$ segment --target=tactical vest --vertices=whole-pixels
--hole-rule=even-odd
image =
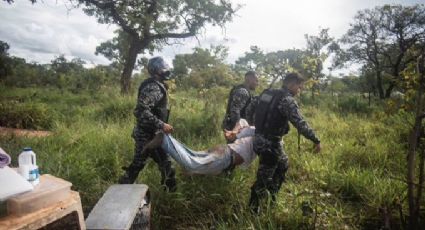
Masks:
[[[271,137],[280,138],[289,132],[288,118],[284,117],[281,113],[278,108],[279,101],[284,97],[290,95],[288,91],[281,89],[266,89],[259,97],[255,112],[255,121],[256,133]]]
[[[138,97],[139,99],[142,90],[149,84],[153,83],[159,86],[160,89],[163,95],[164,95],[158,103],[154,105],[154,106],[151,110],[152,114],[156,116],[159,119],[164,122],[168,122],[169,113],[168,104],[168,95],[167,90],[165,87],[165,85],[161,84],[153,78],[151,77],[147,79],[146,79],[140,86],[138,90]],[[136,118],[140,117],[140,109],[138,104],[135,111]]]
[[[243,88],[247,90],[249,95],[249,98],[247,102],[241,110],[240,113],[240,117],[244,119],[246,119],[247,118],[246,109],[250,103],[252,98],[250,91],[242,84],[240,85],[235,86],[231,89],[230,93],[227,106],[226,112],[226,116],[230,116],[230,109],[231,103],[233,99],[235,92],[239,89]]]

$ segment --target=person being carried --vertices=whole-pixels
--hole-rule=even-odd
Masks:
[[[198,151],[192,150],[174,138],[169,134],[164,134],[164,132],[158,132],[151,142],[146,145],[144,151],[149,151],[160,146],[161,149],[168,154],[189,173],[194,174],[213,175],[217,175],[225,171],[229,168],[233,168],[236,166],[240,166],[244,168],[248,167],[256,157],[256,155],[253,151],[253,137],[255,133],[255,128],[249,125],[246,120],[242,119],[236,124],[234,130],[224,132],[225,138],[229,141],[233,141],[233,143],[223,145],[219,145],[204,151]]]

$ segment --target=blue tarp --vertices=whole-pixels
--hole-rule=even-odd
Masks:
[[[224,154],[219,152],[195,151],[190,149],[175,139],[170,135],[165,135],[161,146],[165,152],[166,152],[179,164],[187,170],[192,173],[199,174],[219,174],[230,165],[231,161],[231,157],[230,150],[226,145]]]

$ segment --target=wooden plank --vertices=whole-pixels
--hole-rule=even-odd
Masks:
[[[111,185],[95,206],[86,220],[87,229],[130,229],[131,226],[135,217],[142,205],[146,203],[145,196],[149,196],[148,191],[148,186],[141,184],[125,184],[121,185]]]

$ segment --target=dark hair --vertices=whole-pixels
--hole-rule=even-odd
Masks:
[[[299,84],[304,82],[305,80],[299,73],[293,72],[292,73],[288,73],[283,80],[283,85],[287,85],[286,86],[291,83],[294,83]]]
[[[257,73],[255,71],[249,70],[251,71],[247,71],[245,74],[245,78],[249,77],[253,77],[257,76]]]

